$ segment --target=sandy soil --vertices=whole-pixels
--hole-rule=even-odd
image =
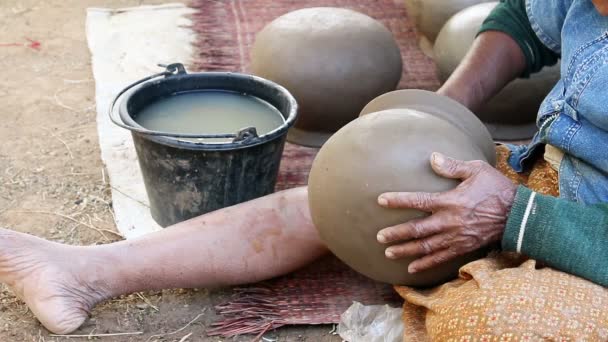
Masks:
[[[118,7],[160,3],[162,1],[122,0],[1,0],[0,6],[0,89],[0,226],[32,234],[63,243],[85,245],[105,243],[117,238],[109,233],[100,234],[97,229],[114,230],[110,193],[101,162],[96,130],[94,106],[94,85],[85,34],[85,8],[90,7]],[[205,330],[214,317],[212,306],[224,300],[229,291],[185,290],[171,290],[119,298],[99,306],[77,334],[97,334],[123,332],[144,332],[140,335],[100,338],[104,341],[177,341],[192,333],[185,341],[219,341],[223,339],[205,337]],[[0,341],[62,341],[68,339],[52,337],[34,318],[24,305],[3,287],[0,296]],[[338,337],[329,335],[330,327],[285,328],[271,335],[282,341],[340,341]],[[187,328],[173,335],[153,336],[179,330],[202,312],[206,313]],[[5,44],[29,44],[28,38],[41,43],[39,50],[26,46],[9,46]]]

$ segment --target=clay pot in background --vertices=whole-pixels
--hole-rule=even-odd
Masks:
[[[432,152],[439,152],[463,160],[483,160],[494,163],[494,154],[490,161],[483,152],[494,145],[488,133],[473,133],[487,130],[472,113],[459,107],[454,115],[459,120],[445,119],[441,113],[450,110],[450,99],[445,103],[438,94],[428,92],[427,96],[407,109],[402,101],[393,108],[371,113],[364,112],[360,118],[350,123],[333,135],[322,148],[314,161],[309,180],[309,201],[312,218],[321,238],[335,255],[355,270],[375,280],[395,284],[414,286],[429,286],[436,285],[456,277],[459,267],[470,261],[483,256],[485,251],[481,250],[456,259],[430,270],[414,275],[407,273],[407,267],[413,259],[389,260],[384,255],[385,246],[377,242],[376,235],[381,229],[427,215],[421,211],[386,209],[377,205],[377,197],[382,193],[392,191],[418,191],[433,192],[444,191],[454,188],[459,182],[438,176],[431,169],[429,160]],[[433,102],[442,104],[440,109],[434,108]],[[384,106],[377,102],[369,107]]]
[[[453,15],[461,10],[474,5],[493,0],[405,0],[405,4],[408,15],[410,19],[414,20],[419,36],[419,42],[422,49],[427,55],[431,56],[433,44],[439,32],[447,20]]]
[[[559,65],[544,68],[541,72],[534,74],[528,79],[517,79],[510,83],[485,106],[476,113],[488,126],[495,139],[525,139],[531,137],[536,130],[535,121],[538,109],[543,100],[560,78]],[[473,6],[459,12],[447,21],[437,37],[434,47],[434,56],[438,69],[440,79],[444,81],[448,78],[468,52],[484,20],[499,2],[492,2]]]
[[[366,15],[347,9],[322,7],[298,10],[279,17],[266,26],[257,36],[252,51],[252,70],[254,74],[276,82],[287,88],[295,97],[300,106],[299,119],[288,135],[288,141],[304,145],[316,147],[320,146],[336,131],[357,117],[361,109],[373,98],[395,89],[401,77],[402,69],[402,61],[400,51],[394,37],[381,23]]]

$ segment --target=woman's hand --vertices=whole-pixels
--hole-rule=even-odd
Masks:
[[[453,190],[442,193],[384,193],[378,199],[378,203],[383,207],[399,209],[411,208],[433,213],[430,216],[383,229],[378,234],[377,238],[380,243],[393,243],[401,241],[405,242],[388,247],[385,252],[387,257],[393,259],[416,256],[421,256],[409,265],[408,272],[413,273],[422,271],[500,240],[504,231],[508,215],[515,197],[517,186],[489,164],[481,161],[461,161],[446,157],[438,153],[434,153],[431,158],[432,169],[439,175],[448,178],[463,180],[461,184]]]

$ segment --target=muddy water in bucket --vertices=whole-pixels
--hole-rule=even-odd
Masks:
[[[187,73],[182,64],[172,64],[163,72],[145,78],[129,86],[118,94],[109,110],[111,120],[119,126],[131,131],[139,163],[149,200],[152,217],[164,227],[219,209],[266,195],[274,191],[287,132],[297,119],[297,105],[292,95],[284,87],[259,77],[242,74],[217,72]],[[112,114],[115,104],[119,105],[119,118]]]
[[[281,113],[267,102],[253,96],[235,92],[216,90],[209,90],[183,93],[161,99],[147,106],[137,114],[136,122],[147,129],[177,133],[210,134],[221,134],[227,132],[236,132],[245,127],[255,127],[258,135],[264,135],[280,127],[285,121]],[[215,142],[232,142],[228,137],[221,139],[206,139]],[[193,142],[198,139],[188,139]]]

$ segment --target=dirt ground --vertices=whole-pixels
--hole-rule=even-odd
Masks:
[[[0,0],[0,99],[0,226],[32,234],[62,243],[85,245],[105,243],[118,238],[109,233],[99,234],[99,229],[114,230],[110,192],[101,162],[95,122],[94,85],[85,34],[85,15],[87,7],[119,7],[160,3],[162,1],[120,0]],[[230,290],[209,291],[202,290],[170,290],[124,297],[100,305],[93,313],[92,317],[76,334],[93,334],[139,332],[144,334],[97,338],[75,338],[71,340],[130,341],[221,341],[221,338],[206,338],[205,329],[214,320],[213,305],[225,300]],[[64,341],[69,339],[52,336],[38,323],[25,306],[3,286],[0,295],[0,341]],[[331,326],[282,329],[268,335],[282,341],[340,341],[339,337],[330,335]],[[202,313],[197,320],[175,334],[159,336],[181,329]],[[26,45],[32,44],[28,39],[40,42],[40,47]],[[226,339],[245,342],[251,338]]]

